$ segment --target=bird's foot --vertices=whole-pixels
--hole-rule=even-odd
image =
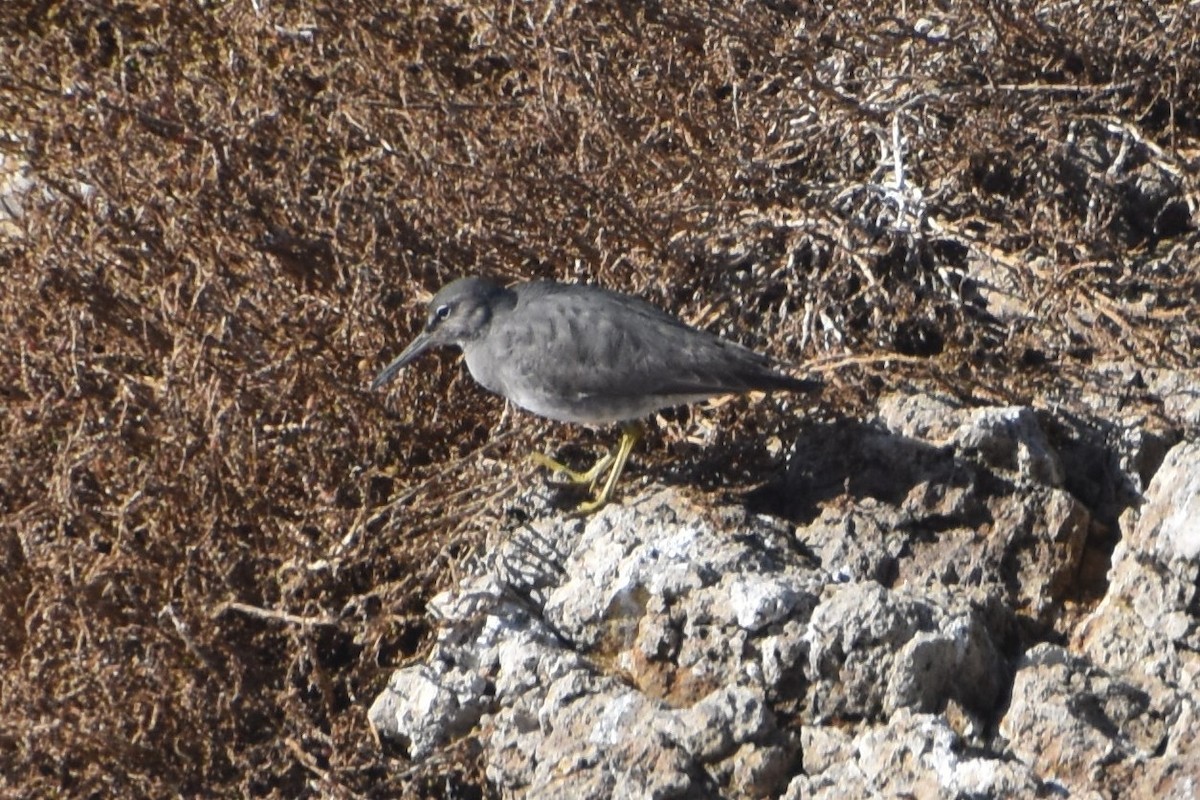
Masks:
[[[564,476],[571,485],[586,486],[589,493],[593,491],[598,480],[610,466],[614,457],[611,452],[604,455],[588,470],[584,472],[575,471],[549,456],[539,452],[534,452],[530,457],[537,464],[548,469],[553,473]]]
[[[609,502],[611,496],[602,493],[590,500],[585,501],[581,503],[574,509],[573,514],[584,516],[590,515],[604,506]]]
[[[615,487],[632,449],[644,433],[641,423],[633,422],[623,425],[620,439],[616,448],[603,456],[587,472],[576,472],[550,457],[540,453],[532,453],[531,458],[538,464],[548,468],[554,473],[566,476],[569,482],[576,485],[587,485],[589,494],[595,492],[595,488],[601,477],[605,475],[602,490],[590,500],[584,502],[576,508],[576,513],[582,515],[591,514],[606,505],[614,494]]]
[[[588,515],[598,510],[607,504],[614,493],[616,484],[623,470],[632,448],[641,437],[643,432],[641,425],[636,423],[629,423],[623,427],[621,436],[616,449],[600,461],[609,469],[601,492],[592,499],[583,503],[577,507],[576,512],[581,515]]]

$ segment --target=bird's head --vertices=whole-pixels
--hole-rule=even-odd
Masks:
[[[406,365],[433,347],[448,345],[463,346],[485,335],[495,309],[511,292],[488,278],[466,277],[451,282],[438,291],[428,305],[427,321],[423,330],[372,382],[371,388],[376,389],[387,383]]]

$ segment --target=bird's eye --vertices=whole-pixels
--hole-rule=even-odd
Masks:
[[[447,304],[438,307],[435,311],[435,317],[439,320],[445,320],[450,314],[451,310],[451,306]]]

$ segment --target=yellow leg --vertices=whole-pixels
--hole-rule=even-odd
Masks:
[[[612,465],[601,493],[592,500],[582,503],[577,510],[579,514],[589,514],[604,506],[610,500],[617,482],[623,470],[632,449],[643,435],[643,427],[638,421],[623,425],[621,436],[615,454],[611,453],[600,462],[611,461]]]
[[[569,482],[576,485],[587,485],[589,492],[593,491],[596,483],[600,477],[612,462],[614,455],[610,452],[605,454],[587,472],[577,472],[558,461],[540,452],[535,452],[529,457],[537,464],[566,477]]]

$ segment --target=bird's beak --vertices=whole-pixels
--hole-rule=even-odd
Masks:
[[[373,392],[390,381],[402,368],[415,359],[435,344],[432,335],[426,331],[422,331],[401,353],[398,357],[385,367],[373,381],[370,388]]]

